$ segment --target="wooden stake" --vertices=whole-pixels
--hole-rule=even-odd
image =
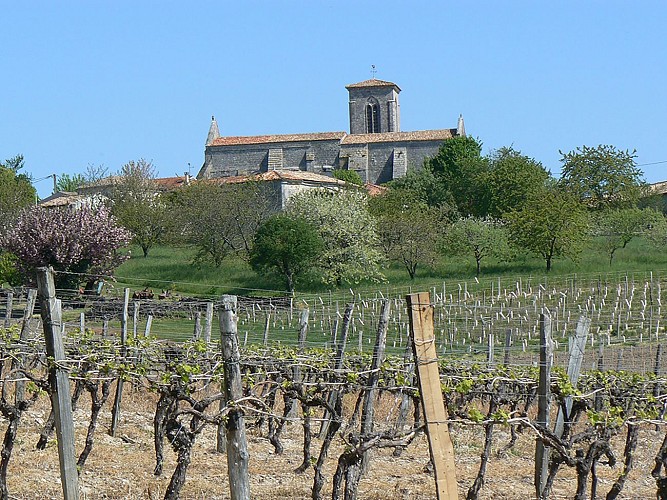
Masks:
[[[46,343],[47,356],[52,359],[49,370],[49,378],[52,390],[51,397],[55,418],[61,479],[64,500],[78,500],[78,476],[75,453],[73,415],[71,401],[70,388],[67,370],[58,363],[66,359],[61,333],[62,316],[60,300],[56,298],[55,288],[52,268],[40,267],[37,271],[37,280],[42,320]]]
[[[224,387],[225,399],[228,404],[241,399],[243,395],[240,365],[240,357],[237,332],[237,322],[238,318],[236,313],[237,301],[236,296],[222,295],[222,311],[220,315],[221,347],[224,364]],[[225,425],[226,431],[228,475],[229,476],[231,500],[250,500],[250,493],[248,471],[248,456],[243,410],[237,407],[232,407],[228,413],[227,421]]]
[[[443,403],[436,352],[433,321],[433,313],[428,292],[417,293],[406,296],[413,342],[413,351],[417,368],[419,387],[425,414],[426,430],[429,442],[429,449],[435,472],[436,492],[438,500],[456,500],[458,496],[453,447],[447,425],[447,414]]]
[[[550,406],[550,376],[553,358],[553,349],[551,335],[551,321],[550,317],[544,314],[540,314],[540,366],[538,390],[538,408],[537,423],[548,428],[550,420],[549,414]],[[536,440],[535,463],[535,486],[537,498],[541,500],[544,498],[544,490],[548,473],[549,451],[543,442],[539,438]]]
[[[115,437],[120,418],[123,387],[124,381],[120,375],[117,380],[117,384],[113,407],[112,410],[112,420],[109,434],[113,437]],[[121,356],[126,356],[126,350],[128,331],[128,316],[129,296],[130,289],[125,287],[124,294],[124,302],[121,320]]]

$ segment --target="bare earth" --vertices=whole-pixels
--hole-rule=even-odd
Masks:
[[[102,414],[93,450],[80,477],[81,499],[158,499],[163,497],[175,464],[175,454],[166,444],[165,474],[157,478],[153,476],[154,460],[152,412],[154,408],[154,395],[129,391],[124,396],[119,437],[111,438],[107,433],[110,423],[109,401]],[[306,499],[311,497],[313,470],[298,475],[292,471],[301,464],[301,425],[291,424],[284,435],[285,453],[276,457],[269,442],[253,430],[249,430],[250,484],[252,499]],[[62,498],[55,437],[44,452],[35,449],[39,431],[48,411],[47,402],[43,399],[24,416],[9,468],[9,488],[12,498],[25,499]],[[391,457],[392,450],[374,450],[368,473],[361,479],[359,497],[363,499],[436,499],[433,476],[425,471],[428,460],[428,443],[423,434],[411,444],[400,458]],[[500,458],[495,453],[489,465],[480,499],[533,499],[534,438],[526,431],[516,447]],[[227,499],[229,494],[225,456],[215,453],[215,434],[212,428],[198,436],[181,499]],[[650,474],[655,454],[665,434],[646,427],[641,431],[635,466],[619,499],[655,499],[655,483]],[[483,438],[482,427],[457,427],[452,436],[455,448],[459,497],[464,498],[477,473]],[[603,499],[621,469],[624,438],[618,438],[614,445],[619,463],[613,470],[603,464],[598,467],[599,482],[598,497]],[[576,485],[574,473],[565,467],[559,475],[551,499],[573,498]],[[75,414],[77,429],[77,453],[81,450],[88,421],[88,399],[82,396]],[[324,498],[331,497],[331,479],[343,445],[339,438],[330,451],[326,473],[327,481]],[[508,430],[498,425],[495,442],[498,450],[510,439]],[[319,452],[320,440],[314,438],[312,450],[315,457]]]

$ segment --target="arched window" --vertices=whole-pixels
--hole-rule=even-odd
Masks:
[[[366,129],[367,133],[380,133],[380,124],[379,105],[376,103],[368,103],[366,107]]]

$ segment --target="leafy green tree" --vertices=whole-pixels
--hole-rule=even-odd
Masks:
[[[304,220],[283,215],[274,215],[264,222],[258,229],[255,235],[253,247],[250,254],[250,265],[258,272],[272,272],[280,274],[285,280],[286,288],[290,293],[294,293],[296,282],[304,275],[316,266],[318,257],[324,248],[324,244],[316,229],[309,223]]]
[[[24,161],[23,156],[19,155],[0,163],[0,232],[4,225],[8,224],[20,211],[24,207],[35,204],[37,197],[36,191],[32,184],[29,176],[19,172],[24,166]]]
[[[256,231],[268,218],[280,209],[273,195],[263,183],[251,180],[241,183],[227,183],[214,180],[196,182],[177,191],[170,196],[170,211],[178,228],[175,238],[193,246],[198,250],[193,263],[211,262],[216,266],[220,266],[225,259],[232,255],[236,255],[247,261],[250,257],[250,253]]]
[[[57,177],[56,186],[57,191],[71,192],[75,192],[79,187],[83,186],[86,182],[86,178],[81,174],[63,174]]]
[[[579,201],[568,193],[554,187],[549,187],[532,194],[520,210],[510,212],[506,214],[512,240],[518,247],[532,252],[540,256],[545,260],[547,272],[551,270],[553,258],[564,257],[577,258],[582,250],[588,233],[588,216],[586,210]]]
[[[433,158],[428,159],[424,162],[431,170],[435,176],[439,177],[449,191],[460,213],[466,215],[485,216],[488,212],[489,204],[488,177],[489,169],[488,160],[481,155],[482,144],[478,139],[468,136],[459,136],[444,141],[438,152]]]
[[[489,164],[490,168],[488,177],[490,201],[489,213],[495,217],[501,217],[507,212],[520,209],[529,197],[532,192],[543,188],[550,177],[550,173],[537,161],[510,147],[503,147],[491,154],[489,158]]]
[[[388,186],[392,189],[403,192],[407,195],[412,196],[432,207],[443,206],[455,206],[454,200],[451,193],[442,178],[434,173],[431,166],[426,161],[424,165],[420,170],[409,170],[405,176],[389,182]]]
[[[5,282],[11,286],[17,286],[21,284],[21,275],[18,269],[18,259],[12,254],[8,252],[4,252],[0,251],[0,286],[2,286]]]
[[[143,159],[126,163],[118,173],[118,179],[114,186],[110,195],[110,204],[112,212],[118,219],[119,223],[133,233],[133,242],[141,247],[144,257],[147,257],[151,248],[165,240],[169,226],[170,217],[155,180],[155,168],[151,162]]]
[[[371,212],[377,220],[378,235],[384,252],[390,261],[397,262],[404,266],[412,280],[415,277],[418,266],[431,266],[438,257],[438,243],[453,214],[448,206],[434,207],[428,206],[414,191],[390,188],[385,194],[371,198],[369,204]]]
[[[19,173],[17,172],[25,167],[25,161],[24,156],[19,154],[4,161],[0,163],[0,168],[5,168],[13,171],[17,174]]]
[[[583,146],[573,151],[566,153],[561,152],[562,171],[560,181],[563,188],[574,195],[586,206],[595,210],[610,208],[633,206],[647,191],[642,172],[635,164],[635,151],[619,150],[610,145],[600,145],[596,147]]]
[[[629,208],[618,208],[606,210],[600,213],[596,220],[594,234],[600,238],[602,248],[608,256],[610,268],[617,250],[626,248],[627,244],[637,237],[646,237],[650,240],[660,240],[665,231],[667,225],[664,215],[660,212],[651,208],[642,209],[635,207]]]
[[[337,170],[333,170],[333,178],[344,181],[348,183],[361,186],[363,185],[363,181],[359,173],[353,170],[335,169]]]
[[[333,191],[318,189],[314,189],[294,195],[288,202],[286,212],[289,216],[302,218],[316,227],[325,245],[325,249],[320,256],[319,263],[322,274],[322,281],[326,284],[339,286],[343,283],[357,283],[363,280],[381,281],[385,278],[379,270],[383,259],[376,230],[376,222],[368,210],[367,194],[354,190]]]
[[[472,255],[476,263],[476,275],[480,276],[482,260],[488,257],[505,258],[510,255],[510,246],[509,233],[504,223],[498,219],[467,217],[455,221],[446,232],[444,249],[447,254],[460,255]]]

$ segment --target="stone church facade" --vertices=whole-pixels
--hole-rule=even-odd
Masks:
[[[335,169],[355,170],[366,183],[379,184],[404,176],[408,170],[421,168],[425,158],[435,155],[443,141],[453,137],[466,135],[462,116],[456,128],[448,129],[402,132],[400,126],[399,86],[391,82],[372,79],[348,85],[350,132],[324,132],[297,134],[248,136],[221,136],[216,120],[212,119],[206,143],[204,163],[196,178],[203,179],[258,174],[277,170],[300,171],[328,175]]]

